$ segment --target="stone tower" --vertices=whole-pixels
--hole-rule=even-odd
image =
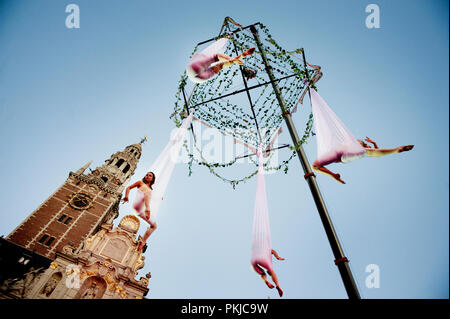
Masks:
[[[90,162],[74,172],[70,172],[66,181],[18,226],[5,238],[0,238],[0,285],[6,280],[17,280],[27,275],[31,278],[31,274],[42,273],[59,254],[64,252],[69,245],[75,254],[79,252],[87,238],[93,236],[105,225],[112,227],[113,220],[118,217],[121,194],[134,173],[142,151],[143,140],[139,143],[127,146],[124,150],[115,153],[102,165],[87,173]]]
[[[81,246],[84,239],[96,232],[103,223],[111,223],[118,215],[118,209],[122,191],[133,174],[141,154],[142,147],[140,143],[125,147],[125,151],[115,152],[104,164],[85,175],[85,171],[91,163],[87,164],[75,172],[70,172],[68,179],[40,206],[33,212],[14,230],[5,238],[10,242],[51,259],[55,258],[56,252],[60,252],[64,246],[69,244],[77,249]]]
[[[144,257],[137,247],[139,242],[136,237],[140,223],[137,217],[130,215],[123,218],[118,226],[113,230],[111,224],[103,224],[98,232],[85,240],[82,248],[77,253],[73,247],[65,246],[62,252],[58,252],[54,261],[44,270],[32,270],[25,275],[22,280],[11,284],[2,290],[8,290],[8,296],[20,296],[24,298],[31,299],[142,299],[149,291],[148,286],[150,277],[150,273],[138,280],[135,279],[137,273],[144,265]]]

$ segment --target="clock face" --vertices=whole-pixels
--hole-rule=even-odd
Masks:
[[[90,207],[92,203],[91,198],[87,195],[82,193],[78,193],[73,195],[69,202],[72,207],[78,209],[86,209]]]

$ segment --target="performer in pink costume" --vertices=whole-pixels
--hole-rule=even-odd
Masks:
[[[266,271],[270,275],[277,288],[280,297],[284,294],[279,285],[277,276],[273,269],[272,262],[272,255],[279,260],[285,260],[279,256],[276,251],[271,248],[270,229],[266,191],[264,178],[262,154],[262,146],[259,146],[257,153],[259,162],[257,180],[257,186],[255,202],[252,238],[251,260],[251,264],[253,268],[261,277],[268,287],[272,289],[274,287],[267,279]]]
[[[374,157],[378,157],[411,150],[415,145],[406,145],[388,149],[380,149],[370,138],[366,137],[365,141],[374,144],[374,149],[360,140],[356,140],[348,129],[336,115],[318,93],[312,88],[310,88],[312,107],[314,122],[317,138],[317,159],[312,163],[313,169],[326,175],[330,176],[344,185],[346,183],[340,178],[340,174],[335,173],[324,167],[332,163],[346,163],[356,160],[365,156]]]
[[[201,83],[208,80],[221,71],[221,70],[234,64],[242,65],[244,64],[240,59],[246,56],[253,54],[256,48],[252,48],[245,51],[240,55],[234,58],[227,55],[222,52],[220,52],[225,50],[228,39],[226,38],[221,38],[204,50],[194,55],[191,59],[186,70],[189,78],[196,83]]]
[[[147,222],[150,226],[145,233],[142,239],[139,244],[138,249],[142,250],[148,238],[153,232],[157,228],[156,223],[151,221],[150,214],[150,202],[152,191],[152,186],[156,180],[155,176],[153,172],[148,172],[142,180],[138,181],[131,185],[126,188],[125,195],[122,200],[124,203],[129,201],[128,197],[130,190],[137,187],[137,193],[136,198],[133,204],[133,207],[141,218]]]
[[[407,145],[399,146],[395,148],[385,149],[380,149],[374,141],[367,137],[366,137],[365,141],[374,144],[373,148],[369,145],[365,143],[361,140],[357,140],[364,149],[360,152],[350,152],[347,147],[343,145],[327,153],[319,159],[315,160],[312,165],[314,170],[319,171],[324,174],[330,176],[338,181],[343,184],[346,183],[340,178],[340,174],[334,173],[328,169],[323,166],[333,163],[347,163],[354,160],[361,158],[365,156],[372,157],[379,157],[395,153],[399,153],[412,150],[415,145]]]

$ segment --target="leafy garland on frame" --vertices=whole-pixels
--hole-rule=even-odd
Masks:
[[[210,80],[195,87],[188,102],[190,107],[198,104],[196,111],[197,117],[226,134],[226,129],[240,129],[250,131],[251,118],[243,109],[227,100],[223,99],[204,104],[200,104],[212,96],[220,96],[232,88],[233,80],[239,69],[229,68],[221,71],[222,77],[217,76]],[[271,44],[273,48],[264,45],[264,52],[272,57],[267,59],[278,67],[272,70],[280,77],[294,73],[301,79],[305,79],[307,73],[290,57],[296,54],[302,54],[303,49],[297,49],[293,51],[285,51],[273,40],[266,26],[260,25],[265,35],[265,41]],[[253,105],[258,105],[259,101],[263,100],[262,104],[255,112],[260,121],[266,120],[264,127],[270,129],[264,137],[266,142],[271,137],[270,130],[280,126],[283,118],[278,105],[273,97],[273,92],[265,93],[270,84],[263,85],[262,91]],[[226,163],[210,163],[204,158],[203,154],[194,141],[194,147],[200,156],[198,160],[190,150],[186,140],[183,145],[189,157],[188,169],[190,177],[192,173],[192,166],[194,162],[201,166],[206,166],[211,173],[230,185],[235,189],[238,184],[247,181],[257,174],[257,170],[240,179],[228,179],[217,173],[216,169],[228,167],[236,163],[237,158]],[[296,146],[290,145],[291,155],[279,165],[268,167],[274,152],[270,152],[269,159],[264,166],[265,171],[284,169],[285,175],[288,171],[290,160],[295,157],[300,145],[307,143],[307,139],[311,136],[313,123],[313,116],[311,111],[303,136]],[[182,94],[184,89],[187,84],[188,78],[185,71],[179,82],[174,110],[171,116],[177,127],[181,126],[182,119],[186,117],[185,104]],[[289,107],[290,112],[293,108],[293,102],[303,90],[307,81],[284,81],[284,85],[280,85],[280,89]],[[236,49],[243,51],[249,48],[243,42],[250,42],[254,40],[243,32],[239,35],[235,34],[238,39],[241,35],[243,40],[239,41],[233,37],[230,38]],[[257,134],[243,134],[236,138],[253,145]],[[261,70],[260,61],[251,56],[254,61],[246,61],[246,64]],[[256,79],[260,81],[266,81],[258,72]],[[198,51],[198,44],[192,52],[191,57]],[[309,81],[310,87],[316,88],[313,82]],[[250,155],[250,160],[257,166],[256,162],[252,160]],[[219,113],[217,107],[221,108]],[[228,113],[232,114],[227,118]]]

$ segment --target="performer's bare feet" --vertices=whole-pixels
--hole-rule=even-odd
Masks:
[[[343,184],[347,184],[342,180],[340,178],[340,174],[335,173],[337,174],[332,174],[333,178],[337,180],[339,182]]]
[[[414,145],[405,145],[407,146],[403,146],[399,147],[399,151],[397,152],[401,153],[399,152],[409,151],[413,149]]]
[[[275,286],[270,283],[269,281],[265,280],[265,282],[270,289],[273,289]]]
[[[279,286],[275,287],[277,288],[280,298],[281,297],[283,296],[283,292],[281,288]]]

